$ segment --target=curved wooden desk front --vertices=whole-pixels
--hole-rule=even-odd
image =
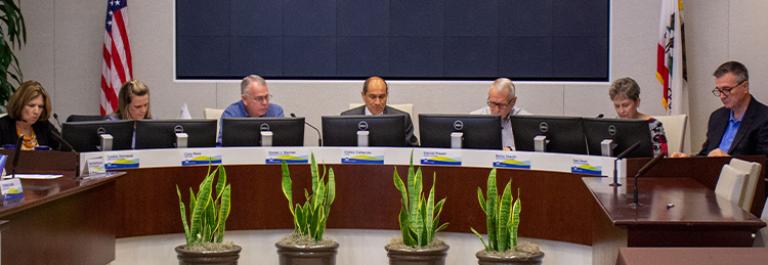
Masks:
[[[590,160],[603,168],[603,175],[612,171],[611,158],[548,154],[516,153],[520,157],[529,157],[533,170],[498,169],[498,184],[501,188],[510,178],[514,190],[520,189],[522,208],[521,236],[589,245],[593,243],[594,224],[599,220],[592,213],[598,205],[581,178],[597,178],[589,175],[568,173],[572,162],[579,160]],[[111,152],[120,155],[132,155],[139,160],[142,168],[127,170],[128,174],[115,183],[118,219],[116,236],[125,237],[182,232],[176,193],[176,184],[183,190],[186,199],[189,187],[197,187],[208,167],[182,167],[178,159],[191,150],[167,150]],[[336,174],[337,196],[328,223],[328,228],[398,229],[397,215],[400,205],[400,195],[393,186],[392,175],[396,165],[401,176],[406,176],[409,149],[378,149],[385,154],[389,165],[364,165],[330,164]],[[274,229],[292,229],[292,220],[280,187],[280,165],[265,164],[265,155],[271,149],[255,148],[220,148],[192,150],[198,153],[220,154],[227,167],[228,178],[233,188],[232,211],[228,224],[229,230]],[[447,231],[468,232],[471,226],[484,233],[484,217],[477,203],[477,187],[485,187],[490,165],[499,152],[461,150],[465,166],[423,166],[425,189],[430,188],[433,174],[437,175],[436,196],[448,198],[441,217],[442,221],[450,223]],[[713,158],[691,158],[687,159],[665,159],[648,176],[666,177],[672,171],[671,177],[689,177],[705,185],[716,182],[720,167],[729,160]],[[290,166],[294,179],[294,196],[300,196],[309,185],[309,165]],[[304,152],[316,152],[319,161],[339,161],[344,149],[305,147],[292,149]],[[629,160],[626,171],[633,173],[646,159]],[[436,151],[434,149],[413,149],[417,162],[420,153]],[[85,158],[100,154],[81,154],[81,165]],[[759,194],[763,191],[762,185],[758,185]]]
[[[591,208],[595,203],[580,179],[588,175],[544,171],[501,169],[497,172],[500,189],[510,178],[514,189],[520,188],[522,199],[522,211],[521,236],[577,243],[589,245],[592,241],[592,219]],[[128,174],[116,182],[117,220],[117,237],[123,237],[182,232],[175,186],[179,186],[186,200],[189,187],[197,186],[206,172],[207,167],[172,167],[127,170]],[[400,205],[400,195],[394,187],[392,178],[394,165],[340,165],[331,165],[335,171],[337,195],[328,223],[329,228],[398,229],[397,215]],[[229,230],[266,229],[292,229],[292,220],[280,187],[280,165],[235,165],[226,167],[228,178],[233,187],[232,210],[228,225]],[[425,191],[431,184],[433,174],[437,174],[436,197],[448,197],[441,217],[442,221],[450,223],[447,231],[468,232],[470,227],[483,231],[485,218],[478,205],[476,188],[485,186],[489,168],[423,166]],[[309,185],[309,165],[290,165],[291,172],[294,177],[294,194],[299,197]],[[407,166],[397,166],[400,176],[406,176]]]

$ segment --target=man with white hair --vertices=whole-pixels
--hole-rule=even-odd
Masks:
[[[272,96],[269,92],[266,82],[263,78],[257,75],[250,75],[242,79],[241,86],[241,100],[237,101],[226,108],[222,115],[223,118],[234,117],[284,117],[283,108],[276,104],[270,103],[270,100]]]
[[[532,114],[520,108],[515,106],[517,98],[515,94],[515,87],[512,81],[507,78],[497,78],[491,85],[488,91],[487,106],[470,113],[473,114],[477,114],[492,115],[502,117],[501,124],[502,144],[505,150],[515,150],[514,140],[510,117],[513,115],[529,115]]]
[[[248,75],[241,82],[241,99],[228,106],[224,111],[219,122],[221,124],[224,118],[264,117],[284,117],[284,112],[282,107],[276,104],[270,103],[272,96],[269,92],[266,81],[261,77],[257,75]],[[219,128],[217,143],[221,143],[222,137],[221,128]]]

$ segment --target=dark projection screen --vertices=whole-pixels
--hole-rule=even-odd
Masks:
[[[359,79],[374,75],[397,79],[422,79],[439,80],[512,78],[517,80],[590,81],[608,81],[609,53],[609,0],[214,0],[176,0],[176,74],[178,79],[238,79],[252,73],[275,79]]]

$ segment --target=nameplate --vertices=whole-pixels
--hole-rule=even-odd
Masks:
[[[198,152],[183,152],[183,158],[181,164],[183,166],[211,165],[216,165],[222,163],[222,156],[221,154],[202,152],[196,151]]]
[[[284,162],[288,164],[306,164],[309,162],[309,158],[308,151],[302,150],[269,149],[266,150],[265,161],[266,164],[280,164]]]
[[[599,165],[598,161],[591,161],[594,159],[584,158],[573,158],[572,161],[571,172],[573,173],[593,175],[602,175],[602,166]]]
[[[11,178],[13,179],[8,179],[0,181],[0,191],[2,194],[4,200],[13,200],[20,199],[24,197],[22,184],[19,178]]]
[[[494,160],[491,166],[498,168],[523,169],[531,169],[531,158],[525,155],[514,154],[507,152],[497,152],[494,156]]]
[[[106,170],[111,170],[128,169],[139,168],[140,164],[140,159],[133,154],[111,154],[107,156],[105,166]]]
[[[87,171],[86,169],[87,174],[99,174],[106,173],[106,169],[103,156],[100,156],[96,157],[88,158],[86,161],[87,167]]]
[[[374,150],[362,148],[363,149],[348,149],[342,150],[342,154],[341,161],[342,164],[384,164],[385,158],[384,153],[380,150]]]
[[[6,175],[5,166],[5,165],[7,161],[7,155],[0,154],[0,167],[2,170],[2,174],[0,175],[4,176]]]
[[[453,151],[446,150],[444,151],[422,151],[419,160],[421,165],[443,165],[462,166],[462,153],[459,151]]]

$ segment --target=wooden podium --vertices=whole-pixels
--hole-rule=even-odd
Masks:
[[[638,179],[639,205],[633,205],[633,182],[630,177],[623,186],[617,187],[610,186],[611,179],[584,178],[583,182],[590,191],[596,202],[593,212],[593,264],[616,264],[619,247],[751,247],[753,243],[753,234],[766,224],[749,212],[743,210],[735,203],[723,198],[718,198],[713,192],[720,168],[730,159],[722,158],[687,158],[685,159],[665,159],[646,175]],[[630,161],[628,168],[629,175],[633,175],[647,159]],[[764,201],[764,196],[758,196],[760,201]]]
[[[5,221],[1,232],[2,239],[0,251],[3,264],[107,264],[115,259],[115,206],[114,185],[117,175],[98,179],[80,180],[74,179],[77,168],[78,154],[53,151],[23,151],[16,173],[34,173],[63,174],[65,177],[49,180],[22,180],[24,191],[24,198],[16,201],[4,201],[0,209],[0,220]],[[1,151],[6,155],[14,152]]]

